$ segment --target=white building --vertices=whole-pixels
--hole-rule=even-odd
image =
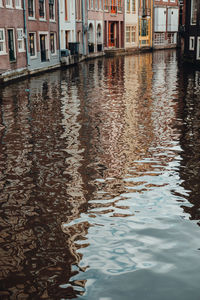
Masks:
[[[70,50],[69,54],[75,54],[76,50],[76,7],[75,0],[60,0],[59,2],[60,8],[59,6],[60,16],[60,40],[61,56],[66,54],[67,56],[68,52],[69,51],[65,51],[66,49]]]
[[[153,47],[156,48],[167,48],[176,47],[177,45],[178,23],[179,25],[179,13],[178,0],[167,0],[163,1],[159,0],[155,0],[157,1],[154,1],[154,26],[153,43]]]
[[[125,47],[126,49],[131,48],[137,48],[138,46],[138,1],[136,0],[125,0]]]

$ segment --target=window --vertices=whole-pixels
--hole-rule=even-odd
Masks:
[[[12,0],[6,0],[6,7],[13,7],[12,4]]]
[[[54,0],[49,0],[49,16],[50,20],[55,20],[55,5]]]
[[[0,7],[3,7],[3,3],[2,0],[0,0]]]
[[[14,62],[16,59],[15,43],[14,36],[14,29],[8,29],[8,44],[9,54],[9,58],[10,62]]]
[[[197,60],[200,60],[200,37],[198,37],[197,40]]]
[[[104,4],[105,10],[108,11],[109,7],[108,1],[110,0],[103,0],[105,1]]]
[[[65,19],[67,22],[68,18],[68,0],[65,0]]]
[[[132,0],[132,13],[134,13],[135,15],[136,11],[136,0]]]
[[[31,18],[35,18],[35,5],[34,0],[28,0],[28,17]]]
[[[130,43],[130,29],[131,27],[130,26],[126,26],[126,43]]]
[[[126,0],[127,7],[126,8],[126,12],[129,13],[130,13],[130,0]]]
[[[21,9],[22,8],[21,1],[22,0],[15,0],[15,6],[17,9]]]
[[[126,26],[126,43],[135,43],[136,41],[136,26]]]
[[[122,0],[118,0],[118,11],[121,12],[122,12]]]
[[[24,50],[24,42],[23,33],[23,29],[17,29],[17,38],[18,48],[18,52],[23,52]]]
[[[30,57],[33,58],[37,56],[36,51],[36,34],[34,33],[29,33],[29,47]]]
[[[51,54],[56,54],[56,34],[54,33],[50,33],[50,48]]]
[[[0,29],[0,55],[5,54],[6,53],[5,40],[5,34],[4,29]]]
[[[175,44],[176,42],[176,33],[168,33],[168,44]]]
[[[155,45],[159,45],[164,44],[165,40],[165,34],[163,33],[155,33],[154,36],[154,43]]]
[[[195,42],[195,38],[194,37],[190,37],[189,42],[189,50],[194,50]]]
[[[197,22],[197,0],[191,0],[191,25],[195,25]]]
[[[43,19],[45,18],[45,2],[44,1],[46,0],[39,0],[39,17]]]

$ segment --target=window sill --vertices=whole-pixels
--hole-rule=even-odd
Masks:
[[[5,52],[0,52],[0,55],[4,56],[2,55],[7,55],[7,53]]]
[[[47,20],[43,18],[39,18],[39,21],[43,22],[47,22]]]
[[[36,21],[36,18],[34,17],[28,17],[28,20],[35,21]]]

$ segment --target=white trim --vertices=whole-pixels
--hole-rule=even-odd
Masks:
[[[29,32],[29,46],[28,50],[29,48],[29,53],[30,59],[34,59],[37,58],[37,46],[36,42],[37,44],[36,37],[36,32]],[[34,45],[35,55],[33,56],[30,55],[30,34],[33,34],[34,36]]]
[[[199,60],[200,60],[200,37],[197,37],[197,48],[196,59]]]
[[[189,50],[194,50],[195,46],[195,37],[194,36],[190,36],[189,39]]]
[[[0,40],[0,41],[3,45],[3,49],[4,50],[0,51],[0,55],[4,55],[7,54],[6,51],[5,34],[5,29],[4,28],[0,28],[0,31],[4,32],[3,33],[3,39]]]
[[[17,38],[18,48],[18,52],[24,52],[25,51],[24,46],[24,33],[23,28],[17,28]],[[23,43],[22,44],[22,48],[19,48],[19,42]],[[21,31],[21,35],[20,33]]]

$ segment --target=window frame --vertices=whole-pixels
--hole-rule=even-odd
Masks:
[[[6,49],[6,42],[5,33],[5,29],[4,28],[0,28],[0,31],[4,32],[3,33],[3,38],[4,39],[0,40],[0,43],[4,44],[3,45],[3,49],[4,50],[0,51],[0,55],[4,55],[7,54]]]
[[[22,9],[22,0],[15,0],[15,8],[18,9]],[[16,2],[18,1],[20,5],[16,5]]]
[[[17,35],[17,40],[18,52],[24,52],[25,51],[24,42],[24,32],[23,28],[17,28],[17,33],[16,31]],[[20,39],[18,33],[20,32],[21,30],[22,36]],[[19,48],[19,42],[22,42],[22,48]]]
[[[194,36],[190,36],[189,39],[189,49],[190,51],[194,51],[195,49],[195,37]]]
[[[49,1],[49,20],[51,21],[55,21],[55,0],[47,0]],[[50,6],[53,5],[53,19],[51,16],[50,10],[51,12]],[[53,2],[53,4],[51,3],[50,2]]]
[[[34,19],[35,21],[35,0],[28,0],[28,18],[29,20]],[[33,7],[33,12],[32,10],[33,16],[30,16],[29,13],[29,7],[30,9],[29,5],[29,1],[32,1]]]
[[[43,20],[41,21],[46,20],[46,4],[45,0],[39,0],[39,20]],[[43,15],[41,15],[41,8],[40,4],[43,3]]]
[[[50,32],[50,51],[51,55],[57,55],[56,42],[56,33],[54,32]],[[53,34],[54,48],[54,52],[52,52],[51,45],[51,39],[52,41],[51,37]]]
[[[33,59],[37,58],[37,45],[36,36],[36,32],[29,32],[29,55],[31,59]],[[32,34],[34,38],[34,49],[35,55],[31,55],[30,46],[30,40],[31,42],[30,38],[30,34]]]
[[[5,7],[8,8],[13,8],[13,1],[11,0],[6,0],[5,3]],[[9,1],[9,4],[6,3]]]

